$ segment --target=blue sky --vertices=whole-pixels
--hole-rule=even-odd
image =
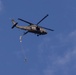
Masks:
[[[0,0],[0,38],[0,75],[38,75],[76,75],[76,0],[38,0]],[[13,30],[11,29],[12,25],[11,20],[12,18],[16,20],[19,24],[20,25],[28,25],[28,24],[18,21],[17,18],[19,18],[19,17],[34,23],[36,24],[39,20],[43,18],[46,14],[49,14],[49,17],[48,17],[42,22],[38,25],[54,29],[55,30],[54,32],[46,31],[49,33],[46,35],[37,37],[36,35],[30,33],[23,37],[22,41],[22,45],[24,50],[22,54],[22,51],[20,43],[19,38],[23,33],[24,31],[14,28]],[[24,58],[23,53],[24,53],[27,59],[27,62],[24,62]]]

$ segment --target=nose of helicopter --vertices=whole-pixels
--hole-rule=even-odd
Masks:
[[[48,33],[46,32],[44,32],[44,35]]]
[[[47,34],[47,32],[44,33]]]

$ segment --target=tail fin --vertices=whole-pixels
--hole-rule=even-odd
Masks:
[[[18,23],[19,22],[15,22],[12,18],[12,24],[13,22],[12,30],[15,26],[16,28],[16,26]]]

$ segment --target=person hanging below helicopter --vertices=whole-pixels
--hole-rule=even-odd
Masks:
[[[23,34],[22,37],[21,35],[19,39],[20,39],[21,50],[24,57],[24,61],[27,62],[27,59],[25,55],[24,48],[22,44],[22,40]]]

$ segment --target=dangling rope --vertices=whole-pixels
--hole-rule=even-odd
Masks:
[[[27,59],[25,55],[24,48],[22,44],[22,40],[23,34],[22,37],[21,35],[19,39],[20,39],[21,50],[24,57],[24,60],[26,63]]]

